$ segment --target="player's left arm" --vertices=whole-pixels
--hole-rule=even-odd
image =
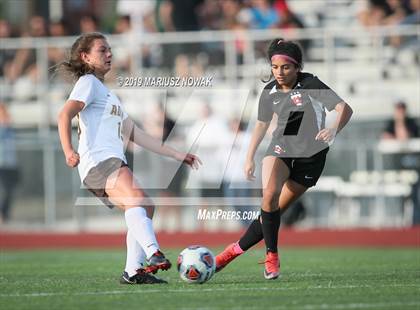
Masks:
[[[337,104],[334,109],[337,113],[337,117],[334,123],[331,127],[320,130],[317,135],[315,139],[317,140],[321,140],[325,142],[329,142],[333,140],[336,134],[340,132],[349,121],[353,113],[353,111],[349,105],[343,101]]]
[[[122,133],[125,141],[131,141],[136,144],[155,153],[165,156],[173,158],[177,160],[185,163],[190,166],[194,169],[198,169],[200,163],[202,164],[201,160],[195,155],[188,153],[180,152],[171,147],[159,140],[151,136],[136,125],[128,116],[123,123]]]

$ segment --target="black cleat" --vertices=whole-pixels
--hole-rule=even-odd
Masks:
[[[120,279],[120,284],[167,284],[168,282],[164,280],[158,278],[150,274],[146,273],[143,269],[139,269],[136,274],[131,277],[129,277],[127,272],[125,272],[125,270]]]
[[[147,260],[147,266],[143,268],[146,273],[151,273],[155,274],[159,269],[162,270],[167,270],[171,268],[171,264],[169,260],[165,257],[163,253],[158,250],[158,251],[153,254],[151,258]]]

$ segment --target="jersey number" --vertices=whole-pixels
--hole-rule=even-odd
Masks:
[[[287,135],[297,135],[302,122],[303,117],[304,113],[303,111],[291,111],[288,118],[286,127],[283,134],[286,136]]]
[[[77,128],[78,140],[80,140],[81,132],[80,121],[80,117],[78,113],[77,115]]]
[[[118,137],[122,140],[123,140],[121,126],[121,122],[118,122]]]

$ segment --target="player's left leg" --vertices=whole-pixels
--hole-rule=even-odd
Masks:
[[[278,204],[280,211],[280,216],[297,200],[305,193],[308,188],[290,179],[288,179],[284,184],[281,191]],[[260,217],[253,221],[246,232],[239,241],[239,245],[244,252],[262,240],[263,236],[262,234],[261,223]]]
[[[145,252],[129,230],[128,229],[126,239],[127,248],[127,252],[126,265],[124,271],[120,279],[120,284],[154,284],[167,283],[167,281],[158,278],[146,273],[143,268],[146,256]]]
[[[137,273],[137,270],[141,269],[145,260],[145,253],[140,245],[135,238],[130,230],[127,231],[126,240],[127,251],[125,271],[130,278]]]
[[[327,150],[316,154],[309,159],[298,160],[293,166],[290,177],[283,185],[278,201],[278,206],[281,211],[278,216],[280,217],[282,213],[310,187],[315,185],[322,172],[325,165]],[[219,271],[234,259],[259,242],[263,239],[263,234],[261,222],[261,217],[252,222],[247,230],[239,241],[228,246],[223,252],[216,256],[216,271]]]
[[[153,210],[153,203],[139,186],[132,173],[127,167],[122,167],[107,179],[106,190],[110,201],[125,211],[125,218],[128,229],[129,230],[145,252],[147,257],[148,266],[144,268],[146,272],[150,272],[154,273],[159,269],[166,270],[171,267],[171,263],[166,258],[160,250],[153,228],[150,214]]]
[[[278,203],[282,188],[284,184],[290,176],[290,170],[286,163],[283,159],[272,156],[266,156],[263,161],[262,170],[263,194],[261,208],[261,221],[263,236],[266,247],[266,253],[264,273],[264,277],[267,279],[276,279],[279,275],[278,242],[278,233],[280,225],[280,211]]]
[[[294,202],[304,194],[308,188],[298,183],[293,180],[289,179],[290,180],[287,180],[283,186],[282,191],[279,198],[279,207],[281,211],[281,213],[284,213],[291,205]]]
[[[281,214],[286,211],[289,206],[306,192],[309,187],[315,186],[318,179],[322,173],[325,163],[327,151],[322,151],[312,156],[309,160],[305,158],[306,159],[297,160],[291,169],[290,177],[284,184],[281,190],[278,204],[281,211]],[[263,236],[260,219],[253,221],[248,229],[238,242],[239,246],[239,250],[245,251],[262,240]]]
[[[260,218],[251,223],[247,231],[240,241],[229,245],[223,252],[216,256],[216,271],[219,271],[234,259],[254,244],[258,243],[262,238],[266,239],[266,244],[270,252],[276,252],[277,248],[277,237],[280,220],[280,211],[278,205],[278,201],[281,189],[283,184],[287,179],[289,175],[289,169],[283,160],[272,156],[267,156],[263,162],[263,194],[261,214]],[[248,247],[241,248],[240,243],[245,243]],[[265,225],[260,224],[264,221]]]
[[[284,183],[280,196],[278,204],[280,212],[279,217],[281,217],[281,214],[286,211],[289,206],[300,197],[308,189],[302,185],[301,185],[290,179]],[[277,278],[280,274],[280,255],[276,252],[267,252],[265,263],[265,268],[264,275],[266,279],[273,279]],[[280,224],[280,218],[279,220],[279,226]]]
[[[291,204],[303,195],[308,188],[301,185],[290,179],[288,179],[284,184],[281,191],[278,204],[280,211],[280,216],[289,208]],[[261,223],[260,216],[258,219],[254,220],[251,224],[247,230],[238,242],[240,248],[243,252],[247,250],[262,240],[263,236]]]
[[[251,222],[250,226],[238,241],[227,246],[226,249],[216,256],[216,272],[221,270],[234,259],[245,252],[263,239],[263,235],[261,222],[261,218],[260,217]],[[281,211],[279,216],[295,201],[307,190],[307,188],[289,179],[284,184],[279,197],[279,208]]]
[[[315,185],[322,172],[325,162],[326,152],[321,152],[308,159],[295,159],[292,170],[290,174],[290,178],[284,184],[281,191],[278,202],[279,207],[283,213],[291,204],[294,201],[298,198],[310,187]],[[264,238],[266,242],[267,250],[264,275],[266,279],[276,279],[280,272],[280,260],[277,252],[271,251],[267,242],[264,222],[264,218],[262,217],[262,227]],[[273,237],[277,239],[278,235],[274,235],[273,231]],[[264,210],[262,209],[262,215]]]

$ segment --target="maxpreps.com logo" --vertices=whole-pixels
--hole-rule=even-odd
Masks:
[[[296,105],[297,106],[301,106],[303,105],[303,101],[301,93],[296,91],[291,93],[291,97],[292,103]]]

